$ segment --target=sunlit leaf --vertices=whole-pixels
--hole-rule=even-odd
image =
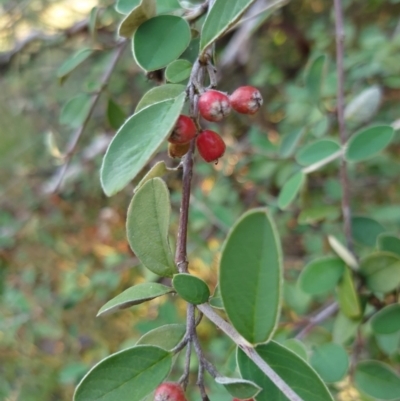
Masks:
[[[359,318],[362,312],[359,298],[357,292],[352,274],[349,268],[345,268],[344,273],[337,287],[337,292],[338,302],[341,310],[347,317],[352,318]]]
[[[273,332],[278,319],[281,291],[282,258],[279,238],[271,218],[265,210],[257,209],[244,214],[230,231],[223,248],[220,264],[219,286],[226,313],[233,325],[245,339],[254,344],[267,341]]]

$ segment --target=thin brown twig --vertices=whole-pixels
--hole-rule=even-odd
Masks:
[[[64,155],[64,164],[60,168],[58,172],[56,181],[54,186],[50,192],[55,193],[59,190],[70,162],[76,150],[79,141],[89,121],[101,95],[106,87],[115,68],[125,49],[126,41],[123,41],[114,51],[111,60],[100,81],[101,85],[99,91],[98,91],[92,95],[89,110],[87,115],[80,127],[78,127],[71,137]]]
[[[340,138],[341,145],[344,147],[347,140],[347,136],[344,115],[344,105],[345,101],[344,96],[344,50],[344,38],[345,40],[343,21],[343,14],[341,0],[334,0],[335,18],[336,54],[337,72],[337,114]],[[340,179],[343,192],[342,199],[342,211],[344,223],[344,230],[348,249],[354,254],[351,221],[350,192],[350,186],[347,168],[347,164],[344,157],[342,155],[340,169]]]

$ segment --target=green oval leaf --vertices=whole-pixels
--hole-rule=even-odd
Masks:
[[[287,158],[292,155],[296,148],[300,140],[305,132],[305,128],[300,128],[302,129],[299,129],[284,135],[282,138],[280,145],[279,151],[279,155],[283,158]]]
[[[293,202],[300,190],[304,184],[306,176],[302,171],[299,171],[288,180],[284,185],[281,190],[279,194],[278,201],[278,205],[280,209],[284,210]]]
[[[170,82],[174,83],[178,83],[185,80],[190,77],[191,72],[192,68],[192,63],[186,60],[180,59],[176,60],[167,66],[165,73],[166,79]]]
[[[345,268],[342,278],[337,287],[338,302],[341,310],[347,317],[352,318],[359,318],[362,312],[360,301],[356,290],[352,274],[349,268]]]
[[[226,313],[233,325],[244,338],[253,344],[267,341],[274,331],[279,314],[281,290],[282,259],[280,241],[273,222],[267,211],[260,209],[256,209],[244,214],[234,226],[230,232],[223,247],[220,264],[219,287]]]
[[[200,52],[203,53],[205,49],[228,31],[240,18],[245,12],[256,0],[216,0],[213,6],[208,14],[204,23],[200,41]]]
[[[326,219],[330,221],[335,220],[339,217],[340,211],[337,206],[323,205],[321,206],[317,206],[303,209],[300,213],[298,219],[298,224],[313,224]]]
[[[383,234],[378,237],[378,246],[379,250],[384,251],[390,252],[400,256],[400,238],[390,234]]]
[[[109,98],[108,102],[107,111],[107,117],[111,127],[116,130],[118,130],[125,121],[126,119],[126,115],[125,113],[119,105],[110,98]]]
[[[117,0],[115,7],[116,11],[122,14],[128,14],[129,12],[140,4],[141,0]]]
[[[377,85],[375,85],[369,88],[368,88],[363,91],[358,95],[345,107],[344,114],[345,119],[357,123],[364,123],[370,120],[375,115],[378,110],[382,97],[382,89]]]
[[[371,247],[375,246],[378,236],[386,230],[381,224],[374,220],[368,217],[358,216],[354,216],[351,220],[352,233],[353,237],[356,241],[360,243]]]
[[[232,396],[241,400],[247,400],[256,396],[262,389],[256,384],[248,380],[234,378],[220,377],[215,378],[216,383],[223,385],[225,388]]]
[[[357,364],[354,377],[356,387],[362,392],[372,397],[382,400],[396,400],[400,398],[400,377],[387,365],[383,363],[375,361],[364,361]]]
[[[296,161],[300,164],[306,166],[316,163],[332,155],[340,150],[340,145],[336,141],[328,139],[322,139],[311,143],[301,148],[296,154]]]
[[[157,346],[166,350],[170,350],[176,346],[183,338],[186,332],[186,326],[183,324],[168,324],[154,329],[145,334],[138,340],[136,345],[152,345]]]
[[[139,102],[136,107],[135,113],[137,113],[144,108],[148,106],[165,100],[172,99],[178,96],[184,92],[186,88],[184,85],[176,84],[165,84],[167,85],[162,85],[151,89],[145,93]]]
[[[360,271],[365,277],[367,286],[371,291],[387,293],[397,288],[400,284],[400,258],[393,254],[388,252],[376,252],[361,260],[360,267]]]
[[[112,401],[119,400],[140,401],[157,387],[168,375],[172,365],[172,355],[168,352],[158,347],[150,346],[136,346],[116,353],[104,359],[92,368],[84,377],[77,387],[74,396],[74,401]]]
[[[69,126],[73,128],[77,128],[81,126],[84,122],[88,116],[91,105],[92,96],[85,94],[81,94],[69,100],[64,106],[61,111],[60,118],[60,124],[64,124]]]
[[[351,319],[346,316],[340,310],[336,317],[334,322],[333,333],[333,342],[340,344],[345,344],[354,338],[361,323],[361,319]]]
[[[347,372],[349,367],[349,358],[345,349],[340,345],[332,343],[328,343],[315,347],[310,359],[311,365],[325,382],[331,383],[339,381],[343,379]]]
[[[189,45],[191,38],[191,33],[189,25],[183,18],[170,15],[162,15],[150,19],[143,23],[136,31],[133,38],[132,47],[134,57],[139,66],[146,71],[153,71],[164,67],[179,57]]]
[[[135,7],[130,12],[122,21],[118,29],[118,33],[120,37],[130,38],[139,26],[146,21],[156,15],[156,0],[141,0],[140,4]]]
[[[173,292],[173,288],[157,283],[142,283],[135,286],[129,288],[124,291],[109,301],[103,306],[102,306],[97,315],[98,316],[109,314],[118,310],[125,309],[130,307],[153,299],[160,296]]]
[[[161,178],[153,178],[144,184],[137,192],[134,196],[129,206],[128,211],[126,224],[127,230],[127,238],[132,250],[140,260],[148,269],[157,274],[164,277],[170,277],[177,271],[169,245],[168,240],[168,234],[170,218],[170,201],[168,188]]]
[[[282,344],[284,347],[290,350],[307,362],[308,360],[308,352],[306,347],[300,340],[293,338],[284,341]]]
[[[308,294],[315,295],[324,294],[333,291],[344,272],[345,264],[340,258],[332,257],[326,257],[311,262],[304,268],[300,274],[298,281],[301,289]]]
[[[345,154],[347,160],[351,162],[359,162],[370,158],[374,156],[384,149],[391,141],[394,135],[393,127],[381,125],[383,126],[375,126],[364,129],[353,135],[350,139],[347,146]]]
[[[391,334],[380,335],[376,334],[375,335],[376,340],[378,346],[385,354],[390,356],[394,354],[399,350],[400,346],[400,330],[396,332]]]
[[[87,48],[82,49],[75,53],[70,57],[61,65],[57,71],[57,76],[62,84],[66,80],[68,75],[94,53],[94,50]]]
[[[184,273],[174,275],[173,280],[173,285],[178,294],[185,300],[190,303],[195,304],[201,304],[207,302],[210,295],[210,291],[206,283],[201,279],[190,274]]]
[[[320,94],[323,82],[325,70],[326,70],[326,55],[320,55],[313,60],[306,72],[305,81],[305,85],[308,92],[311,98],[314,103],[318,104],[320,99]]]
[[[400,331],[400,304],[395,304],[393,305],[389,305],[385,307],[376,313],[371,319],[371,325],[374,332],[378,334],[391,334]]]
[[[334,401],[326,386],[314,370],[301,358],[291,351],[273,341],[266,343],[256,347],[256,351],[267,364],[304,400],[309,401]],[[286,398],[270,379],[244,354],[244,352],[238,349],[237,361],[242,377],[249,380],[253,381],[263,389],[257,396],[257,401],[286,400]]]
[[[167,137],[173,128],[178,117],[182,109],[186,94],[182,94],[178,97],[155,104],[144,109],[130,117],[119,130],[111,142],[103,159],[101,170],[101,181],[103,189],[106,195],[110,196],[116,193],[125,187],[140,171],[145,165],[160,145]]]
[[[141,180],[138,184],[135,189],[136,193],[145,183],[154,178],[158,177],[162,177],[168,170],[168,169],[164,161],[159,161],[151,168]]]

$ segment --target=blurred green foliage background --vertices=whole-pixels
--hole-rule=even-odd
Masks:
[[[156,83],[141,73],[128,49],[113,75],[80,142],[61,189],[56,193],[50,193],[60,164],[59,152],[63,151],[73,131],[72,127],[60,123],[60,111],[69,99],[84,92],[92,93],[109,59],[109,54],[121,16],[114,10],[112,1],[0,0],[0,401],[70,401],[76,383],[93,364],[110,353],[132,344],[144,333],[162,323],[175,323],[184,320],[184,306],[170,297],[167,303],[164,298],[103,318],[95,318],[98,309],[111,297],[131,285],[152,278],[139,264],[126,243],[124,221],[134,185],[111,198],[105,198],[100,188],[98,171],[105,148],[115,132],[107,118],[107,105],[110,97],[130,116],[142,94]],[[286,212],[277,211],[276,200],[280,188],[295,169],[293,154],[297,146],[324,136],[337,137],[334,112],[336,91],[334,29],[331,2],[324,0],[301,0],[290,2],[252,27],[253,33],[245,42],[239,42],[233,31],[217,44],[217,63],[220,67],[220,88],[230,92],[243,83],[260,87],[266,101],[262,111],[254,118],[233,115],[218,127],[228,146],[226,154],[217,165],[207,165],[200,158],[196,161],[189,236],[190,265],[193,271],[214,286],[217,278],[218,252],[229,228],[242,212],[254,206],[268,205],[275,214],[284,247],[286,274],[284,319],[276,337],[284,338],[302,322],[303,317],[326,300],[313,301],[293,285],[300,269],[311,259],[328,253],[327,233],[343,238],[340,211],[341,190],[335,162],[312,175],[298,202]],[[380,107],[373,121],[400,126],[400,2],[395,0],[344,0],[346,43],[346,100],[350,100],[367,88],[378,85],[382,94]],[[350,166],[353,213],[376,218],[388,232],[400,233],[400,138],[397,131],[395,140],[385,153],[365,163]],[[323,91],[325,112],[321,113],[309,100],[303,78],[307,62],[320,54],[328,54],[329,66]],[[221,370],[232,370],[231,344],[206,321],[199,327],[201,339]],[[56,71],[66,58],[84,46],[99,49],[61,86],[56,78]],[[171,242],[176,233],[180,196],[180,172],[166,177],[173,203]],[[389,356],[371,340],[367,352],[377,358],[400,362],[398,347]],[[345,381],[335,389],[338,400],[359,399]],[[87,18],[93,6],[99,6],[95,37],[89,33]],[[306,342],[317,344],[330,334],[328,330],[318,329]],[[150,164],[167,159],[166,144]],[[367,244],[357,244],[359,256],[371,249]],[[315,217],[299,216],[299,204]],[[226,393],[215,390],[215,398],[228,399]],[[233,59],[228,53],[229,46],[237,46]]]

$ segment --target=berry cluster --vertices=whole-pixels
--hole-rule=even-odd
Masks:
[[[201,95],[198,102],[199,114],[206,120],[214,122],[220,121],[228,115],[232,108],[239,113],[252,115],[256,113],[262,105],[263,101],[261,94],[256,88],[249,86],[238,87],[230,96],[215,90],[208,90]],[[171,157],[181,157],[188,152],[190,141],[196,136],[197,130],[193,120],[187,116],[181,115],[178,119],[175,127],[168,140],[170,142],[168,150]],[[199,153],[206,162],[211,162],[216,161],[223,156],[226,147],[224,141],[216,132],[209,130],[203,130],[198,135],[196,139],[196,143]]]
[[[173,382],[165,382],[160,384],[155,391],[154,396],[154,401],[187,401],[183,388],[177,383]],[[234,397],[232,401],[243,401]],[[247,401],[254,401],[254,399],[244,400]]]

